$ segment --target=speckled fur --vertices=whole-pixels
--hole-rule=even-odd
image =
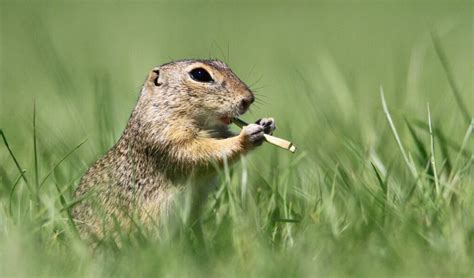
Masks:
[[[253,124],[243,129],[239,135],[233,135],[219,119],[223,117],[233,117],[244,113],[246,109],[241,109],[241,100],[245,98],[253,101],[253,93],[231,70],[225,63],[215,60],[183,60],[165,64],[150,71],[141,91],[137,104],[122,135],[116,144],[85,173],[75,194],[76,198],[85,199],[73,208],[73,214],[81,232],[99,234],[112,225],[131,227],[130,217],[132,212],[138,212],[138,217],[144,222],[159,222],[160,217],[169,210],[174,195],[183,190],[187,184],[195,187],[204,186],[214,174],[214,165],[221,165],[225,157],[230,163],[263,141],[263,132],[261,126]],[[200,83],[189,77],[190,70],[199,67],[206,69],[215,81],[211,83]],[[198,192],[205,191],[198,188]]]

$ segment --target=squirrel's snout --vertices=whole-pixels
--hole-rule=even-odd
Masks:
[[[241,112],[245,112],[254,101],[255,99],[256,98],[252,95],[250,95],[250,96],[242,98],[240,104],[240,108]]]

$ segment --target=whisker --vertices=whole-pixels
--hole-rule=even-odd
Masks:
[[[255,92],[254,90],[254,94],[264,96],[266,95],[260,93],[259,92],[261,88],[258,88]]]
[[[252,87],[262,80],[263,76],[264,75],[260,75],[257,79],[257,80],[251,83],[250,83],[249,87]]]
[[[264,107],[269,105],[268,103],[258,102],[259,103],[255,103],[254,102],[253,107],[259,108]]]
[[[266,95],[262,95],[254,94],[255,97],[261,99],[266,99],[269,97]]]
[[[252,92],[253,91],[257,91],[257,92],[265,88],[265,86],[262,86],[258,87],[251,87]]]
[[[248,72],[247,76],[250,77],[252,73],[256,66],[256,64],[253,64],[251,68],[250,69],[249,74]]]

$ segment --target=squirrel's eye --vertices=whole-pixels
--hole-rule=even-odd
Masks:
[[[196,81],[209,83],[214,81],[210,75],[205,69],[201,68],[196,68],[192,70],[191,69],[190,75],[192,79],[196,80]]]

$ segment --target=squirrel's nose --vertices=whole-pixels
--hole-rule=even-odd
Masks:
[[[253,95],[249,95],[251,96],[246,97],[241,100],[240,105],[241,110],[246,111],[249,107],[254,101],[255,99]]]

